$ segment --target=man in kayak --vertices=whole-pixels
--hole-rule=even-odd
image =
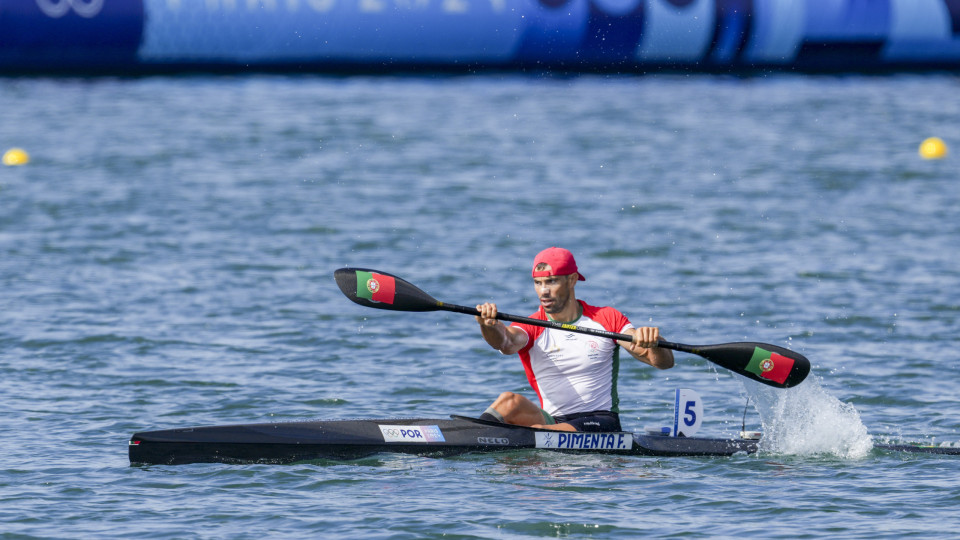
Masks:
[[[556,329],[518,323],[507,326],[497,319],[497,306],[492,303],[477,305],[481,315],[477,317],[483,338],[490,346],[506,355],[519,354],[529,382],[540,399],[540,407],[521,395],[511,392],[503,392],[480,418],[512,424],[566,431],[620,431],[617,390],[620,346],[637,359],[659,369],[667,369],[675,365],[672,351],[658,347],[659,329],[655,327],[635,328],[623,314],[611,307],[595,307],[576,299],[574,288],[577,282],[586,280],[579,272],[573,255],[566,249],[551,247],[539,253],[535,258],[532,273],[535,290],[540,301],[540,309],[530,317],[632,335],[632,342],[618,341]]]

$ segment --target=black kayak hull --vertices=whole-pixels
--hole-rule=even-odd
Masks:
[[[640,456],[728,456],[738,453],[756,453],[758,441],[745,439],[723,439],[635,434],[627,432],[603,433],[568,433],[515,426],[456,416],[449,419],[386,419],[311,421],[214,426],[142,432],[132,435],[129,445],[130,463],[141,464],[241,463],[287,463],[317,460],[353,460],[384,453],[397,453],[432,456],[442,456],[527,449],[539,449],[562,452],[595,453]]]
[[[636,456],[730,456],[738,453],[751,454],[757,451],[759,440],[663,436],[624,432],[604,433],[568,433],[515,426],[458,416],[447,419],[381,419],[310,421],[212,426],[134,433],[129,442],[129,460],[134,464],[245,463],[287,463],[318,460],[354,460],[378,454],[397,453],[439,457],[473,453],[502,452],[512,450],[535,449],[560,452],[591,453]],[[876,450],[901,453],[960,455],[960,447],[911,444],[878,444]]]

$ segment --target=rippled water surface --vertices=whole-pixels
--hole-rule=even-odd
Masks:
[[[943,537],[959,529],[958,457],[896,454],[873,449],[875,442],[960,442],[960,259],[959,78],[947,75],[881,77],[573,77],[342,78],[263,76],[114,79],[0,79],[0,151],[22,146],[32,157],[30,164],[0,171],[0,536],[129,538],[390,537],[835,537],[856,538]],[[341,266],[367,266],[398,274],[444,301],[470,305],[491,299],[507,312],[526,315],[537,307],[528,275],[532,255],[551,244],[570,247],[588,279],[576,291],[590,303],[615,305],[637,323],[658,325],[668,339],[689,343],[753,340],[779,344],[806,354],[815,366],[807,382],[784,393],[746,382],[698,357],[678,353],[677,368],[661,373],[631,362],[621,368],[619,391],[625,427],[638,430],[670,419],[674,387],[693,388],[705,398],[704,436],[731,436],[745,426],[767,433],[759,456],[653,459],[523,452],[446,458],[382,455],[359,461],[268,465],[129,466],[126,444],[135,430],[315,418],[476,415],[503,389],[529,393],[519,360],[486,349],[471,317],[447,313],[406,313],[366,310],[345,300],[331,276]],[[920,140],[940,135],[955,151],[942,161],[924,161],[916,154]]]

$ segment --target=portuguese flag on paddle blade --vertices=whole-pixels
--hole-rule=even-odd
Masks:
[[[364,298],[376,302],[380,302],[390,304],[394,304],[396,286],[394,277],[372,272],[356,271],[357,279],[357,297]]]
[[[764,349],[756,346],[752,357],[745,370],[755,374],[760,377],[783,384],[789,375],[794,365],[793,359]]]

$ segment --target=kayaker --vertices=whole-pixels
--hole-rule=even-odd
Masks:
[[[637,359],[659,369],[670,369],[674,364],[673,351],[656,347],[660,336],[658,327],[634,327],[622,313],[611,307],[594,307],[575,297],[575,284],[586,279],[579,271],[572,252],[562,248],[549,247],[535,256],[532,273],[534,286],[541,307],[530,317],[633,335],[633,342],[617,341],[562,330],[517,323],[508,326],[496,319],[497,307],[493,302],[477,305],[482,336],[490,346],[506,355],[519,354],[529,382],[540,399],[541,407],[515,392],[503,392],[480,418],[512,424],[566,431],[621,431],[618,413],[617,380],[621,347]]]

